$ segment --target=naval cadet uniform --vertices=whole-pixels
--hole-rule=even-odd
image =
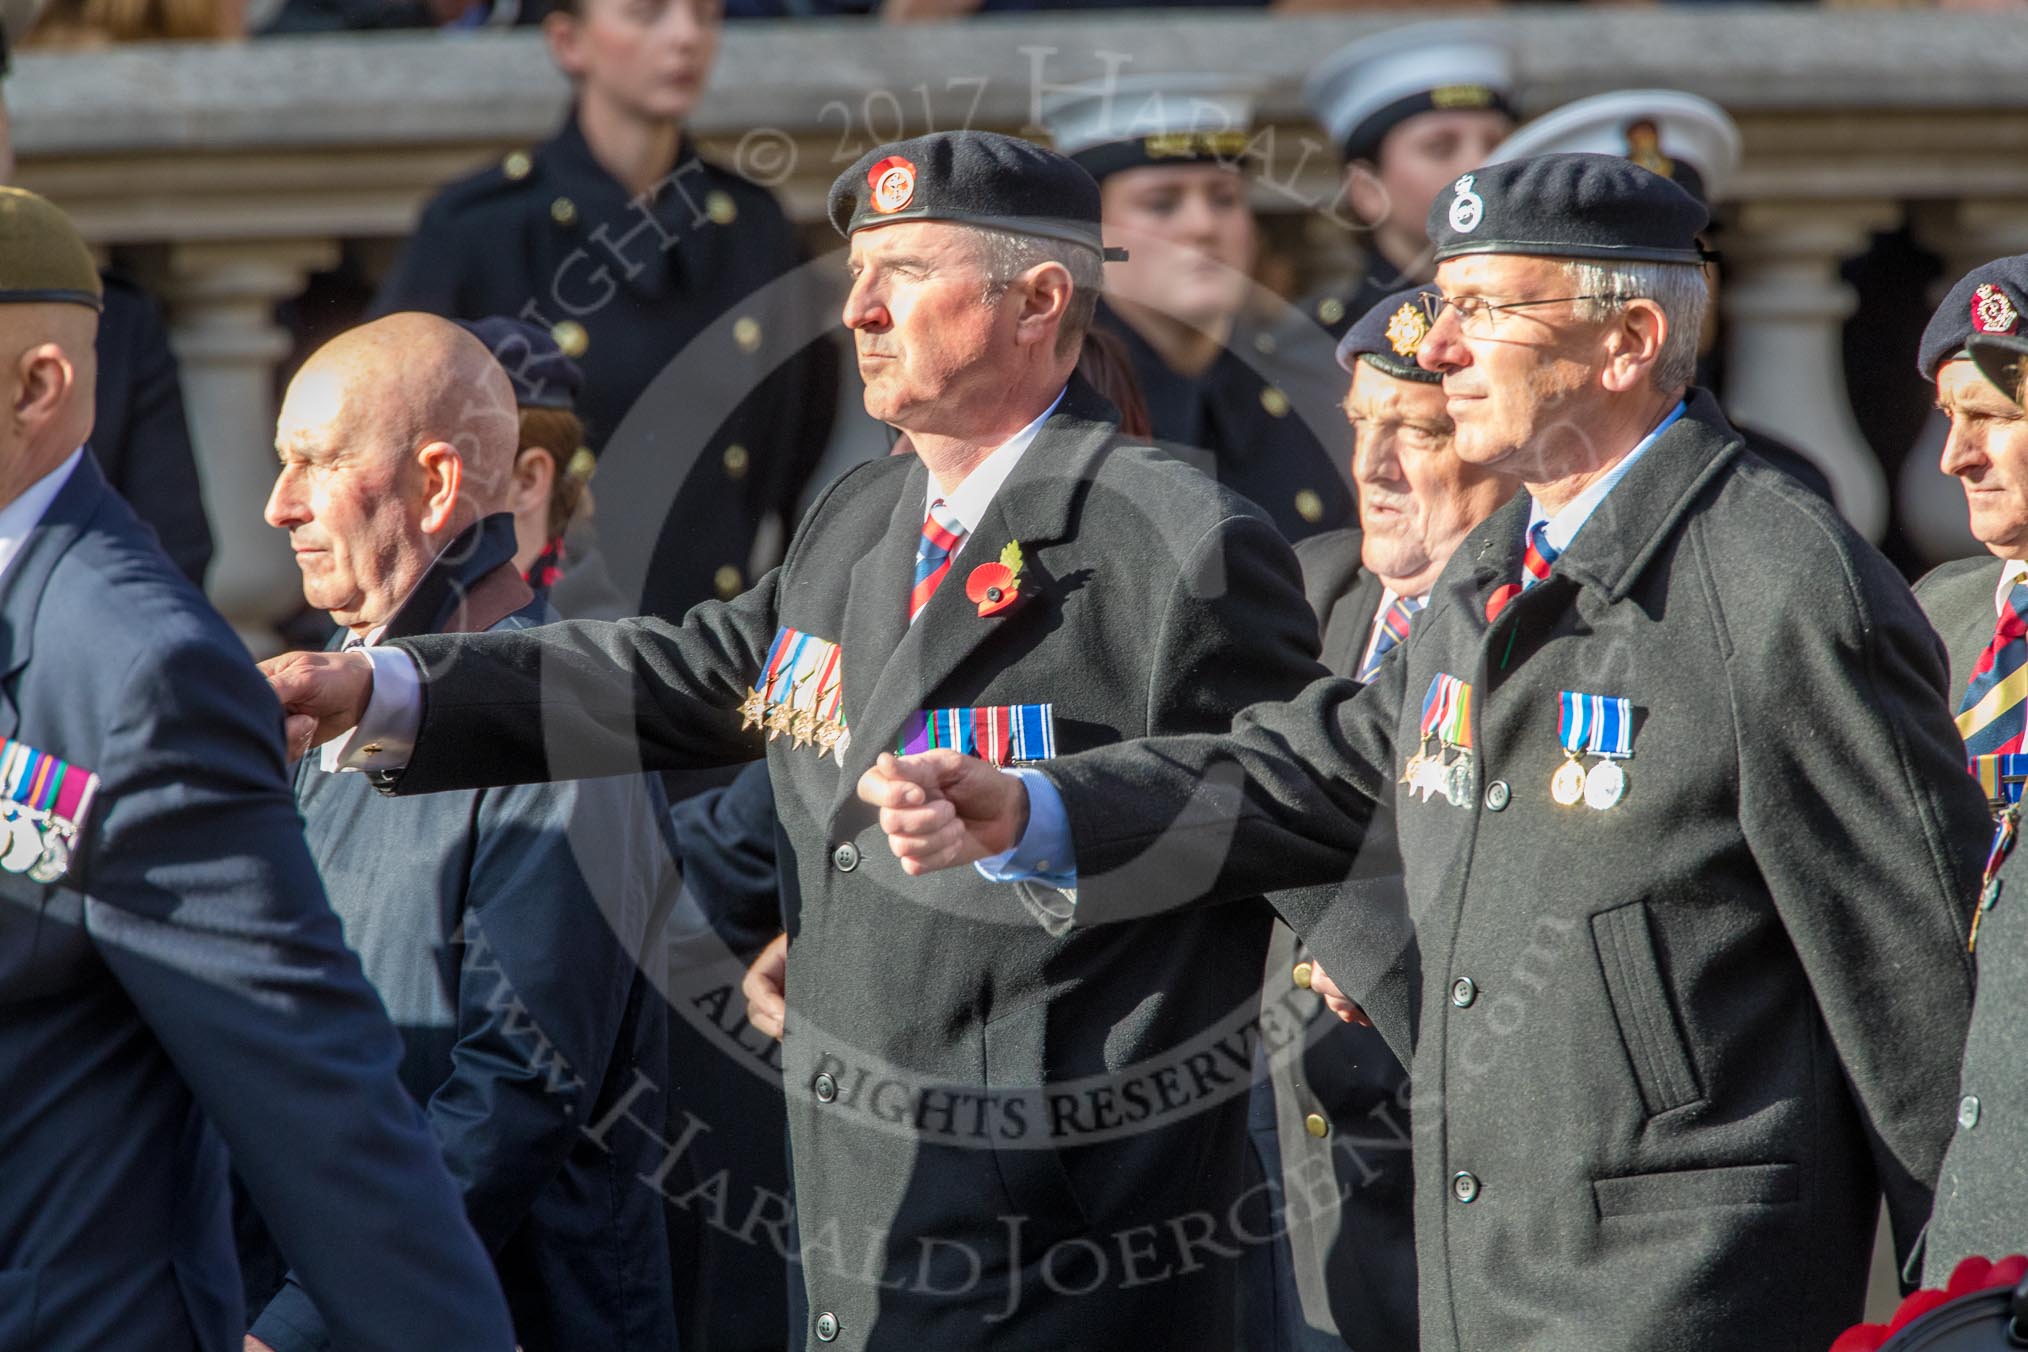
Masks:
[[[604,477],[596,486],[601,537],[624,589],[642,611],[676,617],[699,599],[731,597],[746,588],[765,521],[789,522],[827,437],[835,403],[836,353],[827,334],[831,314],[804,277],[788,278],[802,261],[791,226],[768,191],[699,157],[688,139],[652,205],[637,205],[593,156],[574,114],[550,141],[447,187],[426,206],[403,258],[381,288],[373,311],[423,310],[455,318],[518,316],[550,328],[565,353],[582,366],[586,382],[576,404]]]
[[[0,864],[0,1214],[0,1345],[43,1352],[238,1352],[247,1329],[229,1223],[229,1178],[236,1172],[265,1208],[306,1289],[327,1305],[342,1346],[506,1352],[514,1346],[497,1280],[463,1216],[440,1153],[395,1075],[401,1046],[328,905],[287,790],[279,710],[237,640],[81,449],[0,511],[0,794],[7,799]],[[97,305],[100,283],[86,247],[56,209],[32,194],[0,187],[0,299]]]
[[[1290,541],[1350,524],[1355,509],[1341,460],[1346,459],[1342,391],[1317,393],[1283,378],[1291,363],[1272,334],[1242,316],[1209,367],[1197,373],[1179,372],[1120,314],[1101,301],[1096,324],[1123,341],[1156,438],[1164,447],[1262,508]],[[1099,94],[1072,92],[1045,101],[1040,112],[1057,148],[1101,182],[1113,173],[1148,167],[1198,166],[1209,172],[1238,172],[1246,162],[1254,94],[1239,82],[1159,76],[1114,80]]]
[[[854,788],[879,751],[944,743],[1004,761],[1035,761],[1151,728],[1222,728],[1248,703],[1285,694],[1316,674],[1314,630],[1287,546],[1258,511],[1167,456],[1120,441],[1112,408],[1074,376],[988,501],[952,526],[934,510],[922,461],[896,456],[856,467],[826,489],[791,542],[783,566],[733,603],[699,606],[680,626],[649,620],[401,644],[429,677],[401,792],[596,772],[644,756],[651,766],[739,760],[765,742],[780,824],[792,1007],[784,1043],[807,1346],[1093,1348],[1148,1344],[1225,1351],[1235,1342],[1236,1247],[1220,1229],[1240,1187],[1246,1083],[1269,922],[1259,903],[1181,911],[1092,933],[1056,934],[1007,914],[1007,893],[973,872],[906,877]],[[897,220],[1001,220],[1098,248],[1098,187],[1074,164],[1013,137],[949,132],[878,148],[833,185],[831,217],[842,233]]]
[[[1110,747],[1043,767],[1069,815],[1081,921],[1096,928],[1167,881],[1188,878],[1209,898],[1343,877],[1373,803],[1392,798],[1423,972],[1414,1063],[1416,1218],[1422,1347],[1435,1350],[1823,1349],[1861,1310],[1881,1192],[1904,1256],[1927,1214],[1957,1095],[1949,1056],[1969,1018],[1968,913],[1988,823],[1949,719],[1941,648],[1895,570],[1818,499],[1749,457],[1707,393],[1696,391],[1595,490],[1532,537],[1533,502],[1519,495],[1461,543],[1402,649],[1367,686],[1321,681],[1292,703],[1249,710],[1228,734]],[[1572,154],[1494,165],[1453,185],[1431,212],[1440,251],[1603,253],[1692,262],[1703,209],[1667,181],[1618,159]],[[1143,852],[1159,838],[1170,868]]]
[[[1971,768],[1999,818],[1982,885],[1973,953],[1980,984],[1962,1054],[1954,1133],[1937,1185],[1936,1204],[1920,1257],[1927,1284],[1937,1285],[1967,1256],[2001,1257],[2028,1249],[2028,1231],[2016,1201],[2028,1180],[2028,1086],[2019,1070],[2025,992],[2028,988],[2028,929],[2020,910],[2028,898],[2028,852],[2015,847],[2022,779],[2028,772],[2022,746],[2028,711],[2004,680],[2028,663],[2028,563],[1985,556],[1945,564],[1920,580],[1914,591],[1948,650],[1952,695]],[[2020,386],[2007,367],[2009,347],[2017,361],[2024,347],[2022,307],[2028,296],[2028,255],[2018,255],[1976,267],[1947,294],[1924,333],[1918,365],[1924,378],[1933,382],[1942,364],[1971,354],[2011,398]],[[1939,1047],[1939,1060],[1955,1059]]]

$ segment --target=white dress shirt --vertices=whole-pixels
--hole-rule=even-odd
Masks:
[[[84,447],[78,447],[50,472],[30,485],[24,492],[0,509],[0,579],[10,569],[28,535],[41,520],[78,465],[84,453]]]

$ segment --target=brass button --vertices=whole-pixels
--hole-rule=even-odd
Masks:
[[[551,327],[551,336],[565,356],[575,359],[581,356],[589,349],[589,335],[583,325],[573,320],[564,320]]]
[[[580,446],[571,456],[565,472],[578,480],[588,482],[594,477],[597,466],[596,455],[587,447]]]
[[[752,353],[758,349],[762,340],[762,330],[758,321],[749,316],[743,316],[736,320],[732,328],[732,334],[735,344],[744,352]]]
[[[1255,335],[1253,341],[1256,350],[1264,355],[1272,355],[1277,349],[1277,344],[1273,335],[1266,332],[1260,332]]]
[[[1313,965],[1306,961],[1295,965],[1292,972],[1292,981],[1297,988],[1310,989],[1312,985],[1313,971]]]
[[[732,224],[737,218],[738,213],[736,204],[730,195],[722,191],[714,190],[708,194],[705,203],[705,210],[709,219],[716,224],[723,226]]]
[[[733,443],[726,448],[722,456],[722,465],[728,477],[736,480],[744,477],[748,471],[750,459],[747,449],[741,444]]]
[[[1329,1125],[1326,1119],[1320,1114],[1314,1112],[1307,1115],[1304,1121],[1305,1129],[1312,1137],[1323,1138],[1328,1134]]]
[[[718,568],[714,575],[714,587],[720,599],[729,600],[739,595],[744,589],[743,575],[740,569],[730,564]]]
[[[1321,496],[1311,489],[1302,489],[1295,495],[1294,506],[1299,516],[1308,523],[1315,524],[1322,520],[1324,512],[1324,504]]]
[[[1320,321],[1327,325],[1336,324],[1345,317],[1346,307],[1342,301],[1334,297],[1325,299],[1317,307],[1317,315]]]
[[[552,218],[558,225],[568,227],[576,222],[578,214],[577,209],[572,201],[566,197],[559,196],[551,203],[550,212]]]
[[[506,155],[502,162],[502,172],[509,181],[519,181],[526,178],[532,171],[533,165],[532,158],[525,150],[516,150]]]
[[[1264,409],[1271,415],[1277,418],[1286,417],[1290,410],[1290,403],[1286,394],[1276,387],[1270,385],[1263,388],[1260,395],[1260,401]]]

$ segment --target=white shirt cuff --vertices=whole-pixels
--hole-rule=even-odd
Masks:
[[[372,663],[373,681],[368,705],[359,724],[349,734],[326,743],[320,749],[320,765],[326,771],[389,771],[403,768],[410,760],[419,731],[422,703],[419,672],[412,658],[400,648],[373,646],[360,649]]]

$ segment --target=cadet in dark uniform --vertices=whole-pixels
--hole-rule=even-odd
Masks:
[[[93,435],[90,448],[106,479],[153,531],[173,564],[201,588],[213,550],[175,359],[155,301],[135,283],[116,269],[101,271],[102,307],[96,346],[98,365]],[[0,183],[11,182],[15,170],[10,121],[0,93]],[[0,27],[0,92],[9,69],[7,34]]]
[[[1917,583],[1916,593],[1948,649],[1953,700],[1970,767],[1999,819],[1973,945],[1980,986],[1963,1052],[1955,1136],[1945,1157],[1922,1259],[1927,1282],[1939,1285],[1960,1259],[1975,1255],[1995,1258],[2028,1249],[2028,1228],[2018,1201],[2028,1183],[2028,1080],[2021,1074],[2021,1039],[2028,1002],[2028,852],[2015,848],[2023,779],[2028,776],[2028,706],[2021,697],[2028,661],[2028,421],[2022,418],[2020,368],[2028,291],[2028,254],[1994,260],[1971,271],[1945,297],[1923,335],[1918,367],[1951,422],[1940,465],[1964,484],[1972,532],[1992,555],[1943,565]]]
[[[82,239],[54,207],[30,193],[0,187],[0,347],[15,355],[1,381],[11,414],[0,434],[0,631],[8,635],[0,687],[0,793],[7,800],[0,860],[0,1254],[0,1339],[34,1352],[237,1352],[247,1329],[227,1215],[233,1173],[258,1200],[297,1266],[291,1292],[327,1307],[338,1347],[506,1352],[514,1345],[496,1278],[464,1218],[441,1156],[397,1078],[400,1044],[328,905],[288,793],[278,721],[239,641],[170,562],[82,448],[92,429],[85,398],[101,282]]]
[[[1364,231],[1365,267],[1361,275],[1322,286],[1299,302],[1303,322],[1323,325],[1335,341],[1377,303],[1405,285],[1428,277],[1430,244],[1424,228],[1431,201],[1459,175],[1489,161],[1493,149],[1514,127],[1512,56],[1495,27],[1483,21],[1443,22],[1397,27],[1346,46],[1321,63],[1305,82],[1304,99],[1341,154],[1345,166],[1341,201],[1355,230]]]
[[[852,469],[813,506],[779,570],[733,604],[700,606],[681,623],[570,624],[539,633],[411,640],[361,657],[294,653],[269,668],[304,737],[323,712],[407,761],[400,790],[601,771],[624,762],[678,765],[743,759],[766,739],[787,887],[789,1034],[784,1041],[806,1345],[910,1349],[1155,1347],[1231,1352],[1240,1257],[1228,1218],[1242,1184],[1248,1054],[1270,924],[1259,902],[1175,912],[1099,936],[1050,932],[1006,911],[1007,893],[974,874],[915,881],[884,847],[852,785],[884,750],[936,736],[1000,761],[1032,761],[1150,727],[1224,729],[1238,710],[1320,674],[1291,550],[1257,509],[1167,456],[1118,437],[1112,407],[1073,374],[1101,263],[1099,188],[1077,165],[1017,138],[961,131],[877,148],[833,184],[831,218],[850,241],[854,285],[844,312],[860,350],[868,413],[905,431],[914,450]],[[395,694],[412,672],[428,673],[427,693]]]
[[[1723,202],[1741,159],[1741,135],[1729,114],[1709,99],[1675,90],[1621,90],[1577,100],[1528,123],[1491,152],[1489,163],[1548,153],[1580,152],[1622,155],[1674,181],[1711,210]],[[1802,452],[1772,436],[1734,422],[1748,449],[1787,473],[1827,501],[1832,499],[1831,485],[1821,469]],[[1715,262],[1705,263],[1705,277],[1713,293],[1700,340],[1700,383],[1709,384],[1710,359],[1719,337],[1718,296],[1719,271]]]
[[[674,617],[706,597],[730,597],[745,589],[763,522],[793,520],[795,503],[827,437],[835,396],[835,354],[825,340],[805,345],[823,325],[815,299],[801,281],[769,288],[800,263],[792,228],[768,191],[700,158],[682,127],[708,74],[722,25],[712,0],[660,0],[644,8],[620,0],[580,0],[544,20],[552,51],[578,88],[574,109],[555,138],[446,189],[427,205],[402,261],[381,289],[374,312],[419,309],[455,318],[518,317],[548,328],[585,375],[576,409],[613,489],[601,525],[602,543],[620,578],[645,579],[637,608]]]
[[[667,1008],[649,975],[673,873],[662,840],[660,785],[641,774],[391,801],[366,776],[337,774],[308,757],[296,767],[295,795],[310,848],[347,934],[403,1038],[402,1084],[423,1108],[506,1289],[518,1344],[527,1352],[626,1352],[677,1345],[662,1198],[650,1183],[663,1155],[636,1132],[599,1129],[637,1100],[639,1079],[668,1084]],[[552,617],[514,567],[514,519],[500,510],[515,459],[515,411],[508,382],[471,335],[436,317],[406,313],[345,333],[313,354],[291,383],[278,422],[281,468],[265,517],[291,537],[309,601],[346,627],[346,644],[418,634],[520,630]],[[324,1320],[337,1316],[289,1291],[266,1308],[253,1332],[280,1352],[316,1352]]]
[[[1128,257],[1108,270],[1098,325],[1125,343],[1158,442],[1263,508],[1291,541],[1351,523],[1354,503],[1339,464],[1344,425],[1330,399],[1297,400],[1279,374],[1285,360],[1243,314],[1255,289],[1250,278],[1257,242],[1247,180],[1238,165],[1249,135],[1252,94],[1218,80],[1118,80],[1097,94],[1079,94],[1044,105],[1043,115],[1059,151],[1081,164],[1101,185],[1107,237],[1125,246]]]
[[[863,786],[912,871],[1009,849],[1075,868],[1074,920],[1095,937],[1154,907],[1346,878],[1376,802],[1392,797],[1422,971],[1414,1063],[1417,1264],[1422,1348],[1580,1352],[1704,1348],[1816,1352],[1859,1315],[1883,1190],[1898,1251],[1908,1256],[1927,1215],[1958,1092],[1948,1048],[1963,1038],[1972,1000],[1966,929],[1989,824],[1947,710],[1942,649],[1896,570],[1815,496],[1749,456],[1707,393],[1689,388],[1704,294],[1697,237],[1707,213],[1675,184],[1618,157],[1551,154],[1462,175],[1431,209],[1443,306],[1418,360],[1441,373],[1460,457],[1520,475],[1527,487],[1461,543],[1404,645],[1365,686],[1325,679],[1292,702],[1249,709],[1230,733],[1106,747],[1055,761],[1023,781],[940,754],[880,767]],[[1356,908],[1289,917],[1323,959],[1361,936]],[[1611,304],[1573,299],[1570,260],[1607,262],[1637,298]]]
[[[1413,1045],[1416,955],[1394,849],[1377,841],[1361,853],[1351,900],[1365,915],[1360,966],[1330,973],[1380,1026],[1340,1024],[1307,988],[1314,968],[1288,925],[1277,922],[1266,968],[1266,1007],[1284,1002],[1304,1009],[1308,1033],[1299,1051],[1279,1058],[1254,1090],[1253,1135],[1265,1174],[1279,1179],[1288,1210],[1285,1241],[1258,1250],[1276,1268],[1271,1320],[1256,1309],[1248,1320],[1249,1347],[1289,1352],[1344,1346],[1411,1349],[1417,1345],[1409,1097],[1403,1062]],[[1459,459],[1439,377],[1415,362],[1429,323],[1423,291],[1410,288],[1386,299],[1348,330],[1337,351],[1350,386],[1344,409],[1352,427],[1360,528],[1313,536],[1297,546],[1306,592],[1321,627],[1324,664],[1336,674],[1365,683],[1408,634],[1457,543],[1519,489],[1518,480]]]

